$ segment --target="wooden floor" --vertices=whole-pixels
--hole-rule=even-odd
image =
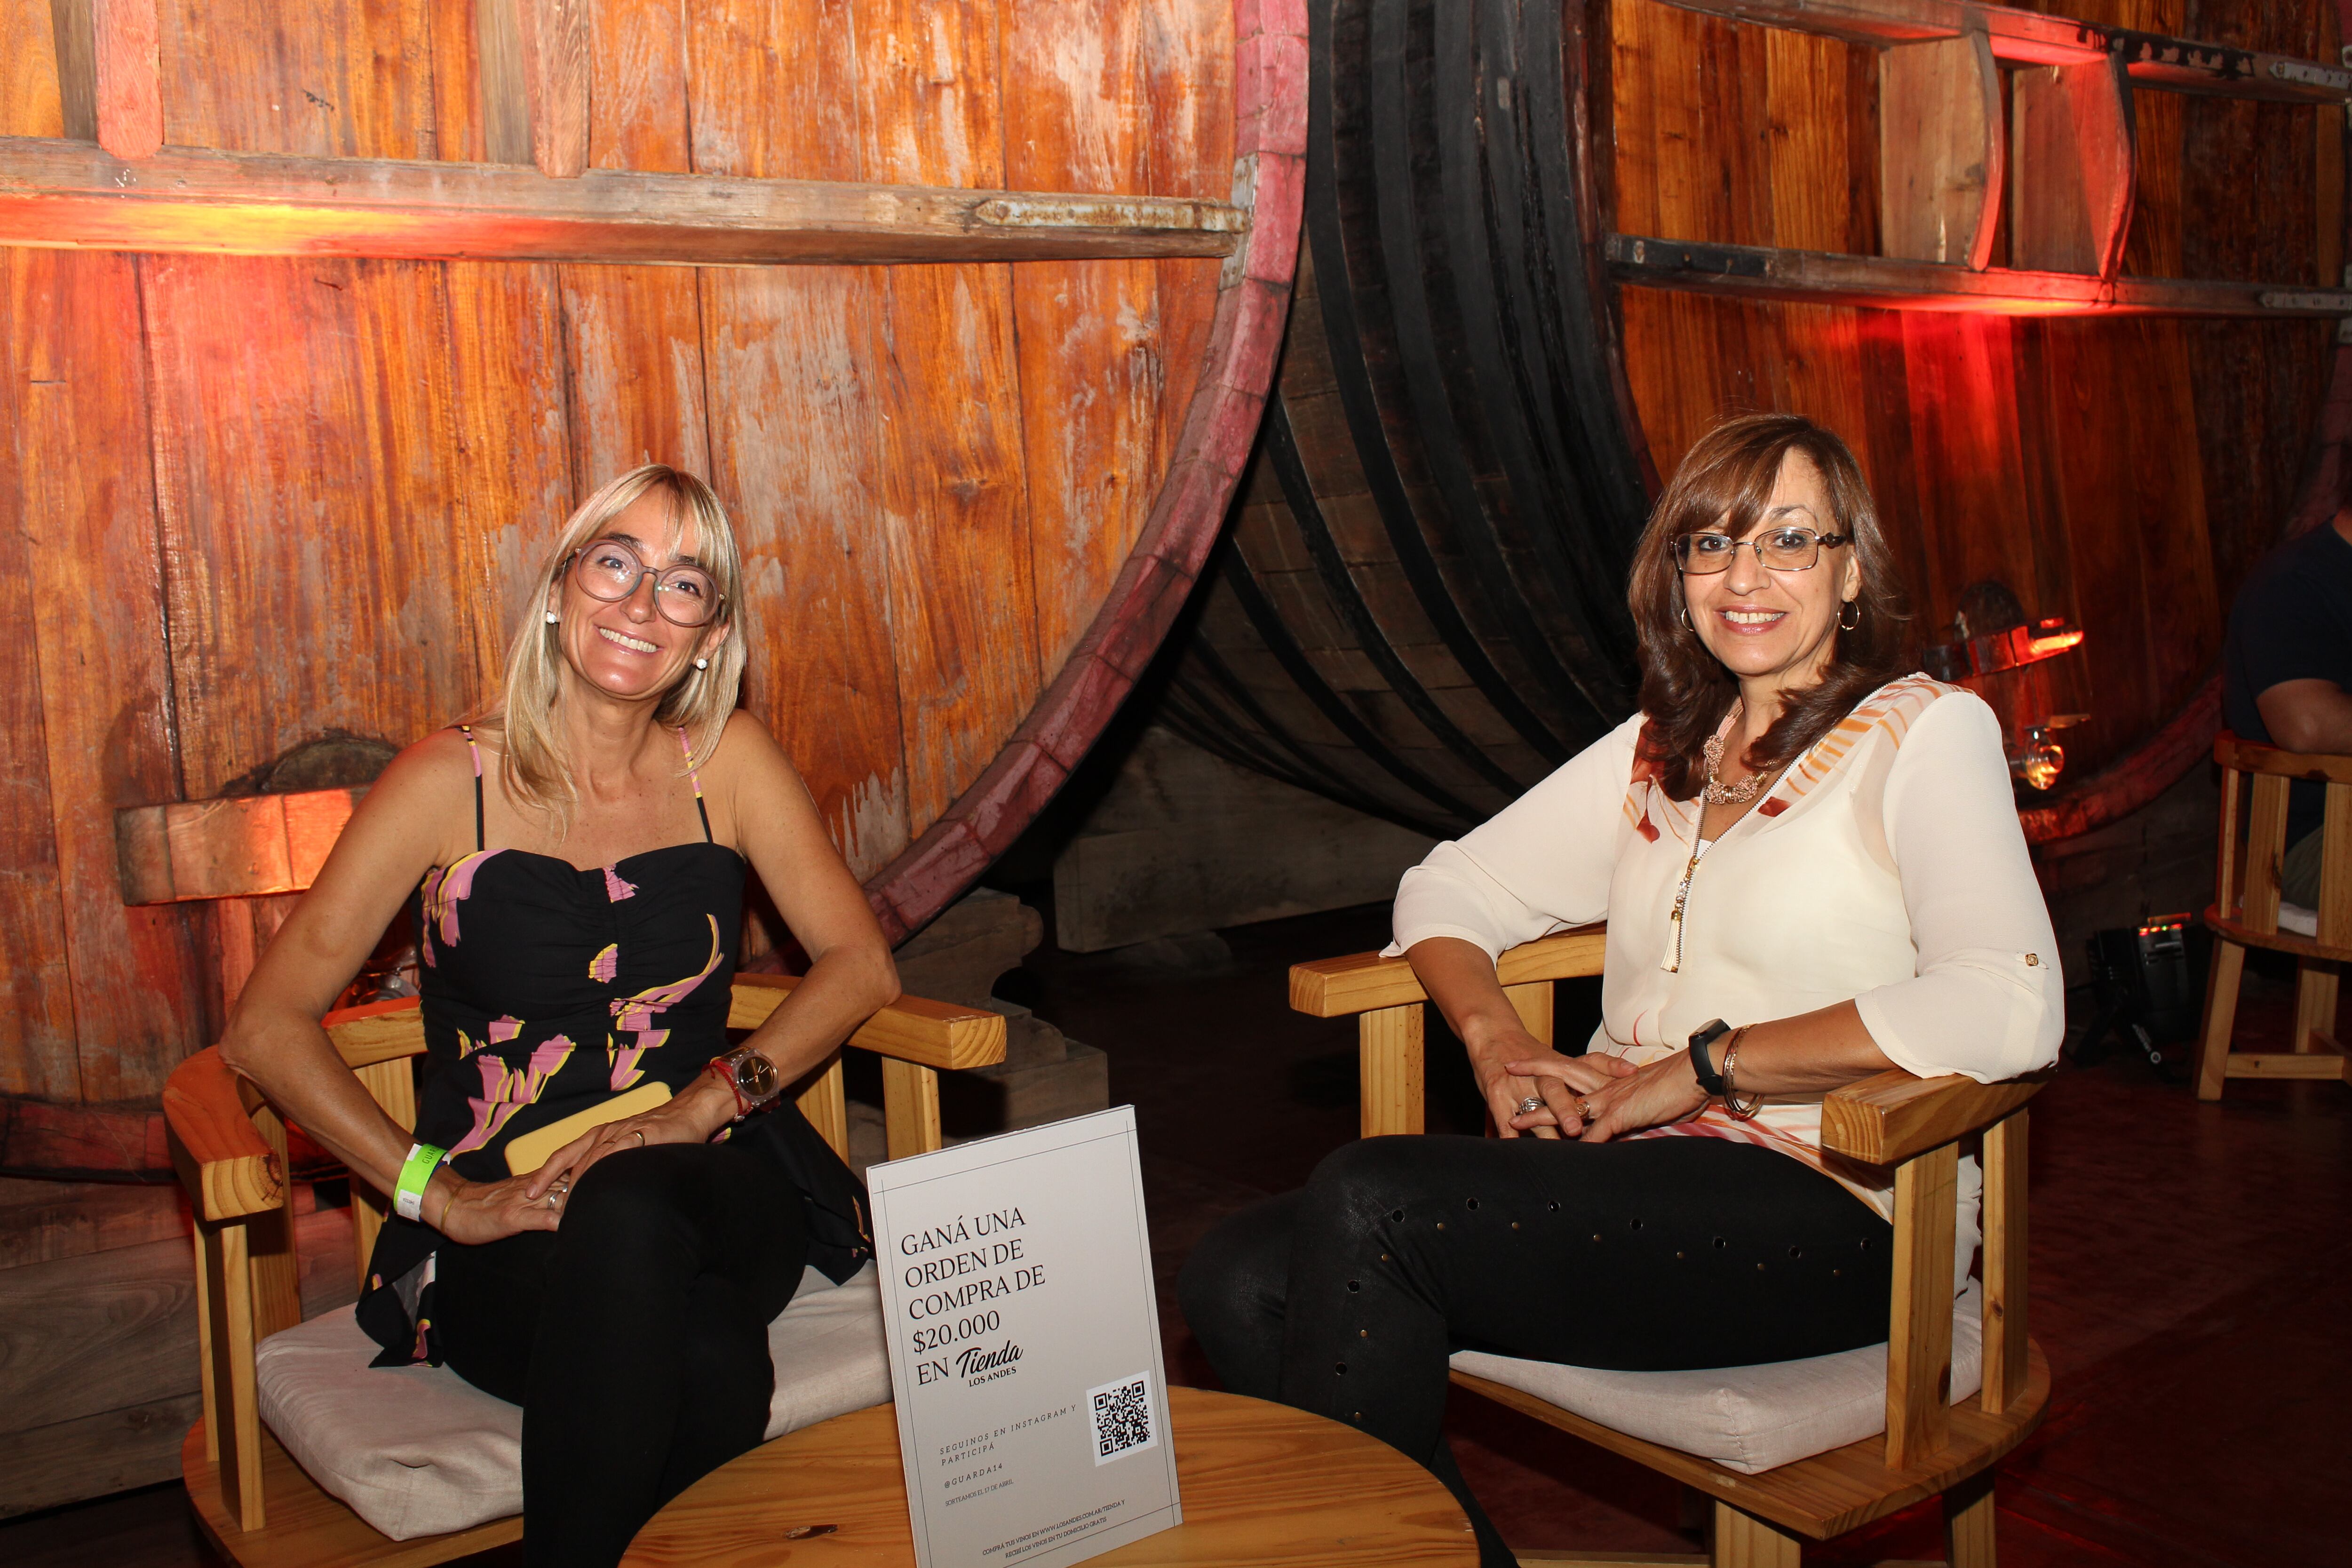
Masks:
[[[2216,1106],[2120,1052],[2097,1067],[2066,1072],[2035,1102],[2032,1310],[2057,1384],[2049,1420],[2000,1471],[2003,1568],[2138,1563],[2152,1568],[2260,1568],[2343,1560],[2335,1518],[2352,1364],[2341,1352],[2342,1305],[2352,1293],[2352,1089],[2316,1084],[2235,1081]],[[1163,944],[1167,967],[1133,954],[1038,954],[1002,989],[1110,1055],[1113,1100],[1138,1106],[1171,1381],[1209,1383],[1210,1375],[1173,1303],[1174,1268],[1206,1227],[1260,1195],[1294,1185],[1354,1131],[1354,1048],[1349,1025],[1303,1019],[1283,1006],[1287,963],[1373,946],[1386,936],[1384,909],[1274,922],[1224,933],[1232,957],[1216,963],[1212,943]],[[1464,1468],[1510,1541],[1528,1548],[1685,1552],[1675,1488],[1609,1454],[1458,1395],[1454,1438]],[[0,1525],[0,1561],[19,1568],[106,1563],[127,1568],[184,1568],[205,1562],[175,1488],[160,1488]],[[1917,1510],[1807,1557],[1822,1567],[1941,1556],[1937,1520]],[[2292,989],[2255,976],[2242,1015],[2248,1036],[2284,1032]],[[1445,1058],[1433,1037],[1433,1130],[1472,1130],[1475,1102],[1433,1068]]]

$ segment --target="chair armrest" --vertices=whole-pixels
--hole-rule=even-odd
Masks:
[[[1318,1017],[1339,1017],[1427,1001],[1426,994],[1406,959],[1365,952],[1293,965],[1290,973],[1290,1004],[1293,1009]],[[1604,957],[1606,929],[1605,924],[1576,928],[1507,950],[1497,962],[1497,976],[1504,986],[1601,974]]]
[[[420,999],[413,996],[362,1005],[328,1013],[321,1020],[322,1026],[348,1066],[356,1069],[380,1062],[423,1055],[426,1048],[422,1021]]]
[[[1872,1164],[1894,1165],[2001,1120],[2031,1099],[2042,1087],[2044,1074],[1982,1085],[1961,1075],[1925,1079],[1895,1068],[1834,1090],[1824,1098],[1821,1140],[1825,1150]]]
[[[2223,767],[2246,772],[2335,784],[2352,784],[2352,756],[2323,753],[2300,753],[2246,741],[2225,730],[2215,738],[2215,761]]]
[[[967,1008],[912,996],[902,996],[873,1016],[849,1037],[848,1044],[884,1057],[936,1069],[959,1069],[1001,1064],[1007,1051],[1005,1016],[984,1009]],[[779,1003],[801,983],[798,976],[739,973],[734,981],[729,1021],[730,1028],[754,1028],[764,1023]]]
[[[243,1095],[241,1082],[213,1046],[185,1059],[169,1077],[161,1100],[171,1135],[173,1162],[196,1213],[205,1220],[218,1222],[277,1210],[285,1192],[283,1163],[254,1123]]]

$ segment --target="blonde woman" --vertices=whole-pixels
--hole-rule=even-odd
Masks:
[[[377,1365],[444,1361],[478,1387],[522,1406],[526,1552],[531,1563],[611,1564],[655,1509],[694,1479],[761,1440],[774,1381],[764,1334],[811,1263],[845,1279],[868,1250],[856,1182],[779,1093],[898,993],[887,945],[797,775],[772,737],[735,703],[746,653],[740,558],[727,515],[704,482],[653,464],[606,483],[574,513],[547,561],[509,658],[503,700],[484,719],[428,736],[397,757],[355,814],[319,878],[250,978],[221,1047],[230,1064],[399,1209],[372,1258],[360,1318],[386,1350]],[[428,1062],[413,1136],[385,1116],[335,1053],[319,1021],[403,905],[415,900]],[[749,866],[813,961],[806,979],[747,1042],[730,1052],[724,1031]],[[507,1173],[512,1140],[653,1084],[668,1089],[667,1102],[592,1129],[524,1176]]]

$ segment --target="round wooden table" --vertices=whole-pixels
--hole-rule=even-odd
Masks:
[[[1291,1407],[1220,1393],[1177,1387],[1169,1391],[1184,1523],[1092,1560],[1107,1568],[1222,1568],[1243,1563],[1297,1568],[1475,1568],[1477,1552],[1464,1512],[1431,1474],[1373,1437]],[[886,1405],[835,1418],[768,1443],[706,1477],[663,1509],[639,1533],[624,1560],[624,1568],[763,1568],[774,1564],[824,1564],[831,1568],[908,1568],[914,1560],[894,1408]]]

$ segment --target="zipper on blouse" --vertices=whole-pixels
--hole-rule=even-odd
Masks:
[[[1686,906],[1695,872],[1704,850],[1695,847],[1679,884],[1669,917],[1673,926],[1673,944],[1670,955],[1663,965],[1664,971],[1677,973],[1682,957]]]

